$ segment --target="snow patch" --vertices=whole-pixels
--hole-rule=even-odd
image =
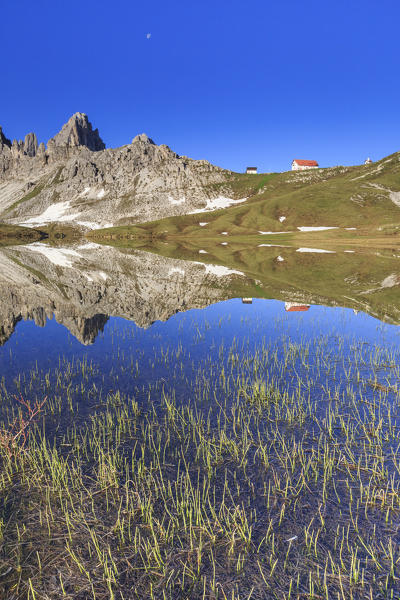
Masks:
[[[228,235],[228,232],[224,231],[225,232],[221,232],[221,235]]]
[[[353,250],[346,250],[343,252],[348,253],[355,253],[355,251]]]
[[[279,255],[276,260],[279,262],[283,262],[284,260],[284,258],[283,257]]]
[[[73,263],[72,259],[70,257],[78,258],[78,259],[82,258],[80,254],[74,250],[67,248],[54,248],[38,242],[24,246],[29,250],[36,252],[38,252],[46,257],[49,261],[58,266],[67,267],[72,267]]]
[[[391,200],[395,205],[400,207],[400,192],[391,191],[390,194],[390,198]]]
[[[98,192],[97,197],[99,199],[100,199],[104,197],[105,195],[105,191],[106,190],[102,189]]]
[[[291,233],[293,232],[283,231],[276,232],[266,231],[258,231],[259,234],[264,235],[269,235],[282,234]]]
[[[209,224],[207,223],[209,222],[199,222],[199,226],[203,227]]]
[[[207,202],[206,207],[201,209],[197,209],[188,214],[200,213],[226,208],[232,205],[242,203],[246,201],[248,197],[241,199],[237,200],[221,196],[213,199],[208,199]]]
[[[50,206],[40,215],[31,218],[20,224],[25,225],[43,225],[50,222],[62,222],[75,220],[80,214],[64,215],[64,214],[70,207],[70,201],[65,201],[63,202],[56,203]]]
[[[355,230],[358,228],[352,227],[347,227],[344,229],[349,230]]]
[[[221,245],[225,245],[224,246],[228,245],[228,242],[222,242]]]
[[[335,251],[331,251],[322,249],[308,248],[299,248],[295,251],[297,252],[304,253],[335,253]]]
[[[202,249],[200,249],[199,252],[201,254],[208,254],[208,252]]]
[[[395,286],[399,284],[399,276],[395,274],[392,274],[387,277],[381,282],[381,287],[384,288],[390,288]]]
[[[321,226],[319,227],[297,227],[297,229],[303,232],[320,231],[333,229],[337,229],[339,227],[325,226]]]
[[[280,215],[279,220],[281,223],[285,221],[286,220],[286,216],[281,216]]]
[[[182,274],[180,275],[185,275],[185,270],[181,268],[177,267],[174,267],[170,269],[168,273],[169,276],[175,273]]]
[[[244,273],[240,271],[234,270],[221,265],[204,265],[205,267],[206,274],[211,274],[220,277],[236,274],[239,275],[244,275]]]
[[[101,248],[101,245],[93,242],[87,242],[77,246],[78,251],[79,249],[84,250],[90,250],[94,249]]]
[[[94,230],[102,228],[107,228],[115,226],[112,223],[102,224],[92,222],[84,221],[76,221],[77,224]]]
[[[175,199],[171,196],[168,197],[170,204],[177,205],[183,204],[186,200],[186,198],[184,197],[179,199]]]

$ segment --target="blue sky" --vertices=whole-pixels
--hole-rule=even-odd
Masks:
[[[400,149],[399,99],[400,95],[400,2],[396,0],[277,1],[255,0],[248,2],[233,0],[149,0],[145,2],[133,0],[8,0],[1,3],[1,22],[3,55],[0,90],[0,124],[8,137],[22,138],[29,131],[35,131],[40,141],[47,141],[75,111],[86,112],[108,147],[129,143],[137,133],[146,132],[158,143],[166,143],[176,152],[196,158],[205,158],[223,167],[241,171],[248,165],[257,165],[261,171],[288,170],[293,158],[317,159],[321,166],[361,163],[368,155],[375,160]]]

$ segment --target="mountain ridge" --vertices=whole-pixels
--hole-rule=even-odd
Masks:
[[[86,113],[75,112],[62,127],[60,131],[47,141],[47,146],[43,142],[43,147],[49,152],[53,146],[61,146],[74,147],[85,146],[93,151],[105,150],[106,146],[100,136],[98,129],[93,129],[92,125]],[[33,131],[26,134],[24,141],[15,139],[11,142],[5,135],[0,125],[0,150],[1,144],[6,145],[10,148],[14,147],[16,151],[26,155],[32,157],[36,155],[39,146],[36,135]]]
[[[10,225],[22,225],[32,228],[42,228],[54,223],[77,227],[84,231],[101,229],[137,226],[132,234],[209,236],[223,233],[248,235],[260,232],[278,232],[313,226],[343,227],[354,230],[360,226],[372,229],[400,227],[400,154],[396,153],[370,165],[346,166],[265,174],[240,174],[220,168],[205,160],[196,160],[179,155],[164,144],[158,145],[144,133],[136,135],[129,144],[116,148],[107,148],[85,113],[74,113],[46,146],[38,141],[34,133],[27,134],[24,141],[9,140],[0,128],[0,221]]]
[[[219,195],[211,186],[224,183],[230,173],[204,160],[194,160],[177,154],[166,145],[157,145],[145,134],[136,135],[131,143],[118,148],[106,148],[98,132],[84,113],[75,113],[54,137],[49,140],[47,146],[38,142],[35,133],[28,134],[23,142],[15,140],[11,143],[1,131],[0,138],[0,218],[3,222],[34,227],[53,222],[68,223],[86,229],[124,222],[140,222],[167,215],[176,215],[204,208],[209,200]]]

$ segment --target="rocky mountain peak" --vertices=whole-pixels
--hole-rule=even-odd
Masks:
[[[137,135],[133,138],[132,143],[133,144],[139,142],[149,143],[150,144],[155,145],[155,142],[144,133]]]
[[[53,147],[61,147],[74,148],[82,146],[86,146],[90,151],[100,151],[105,149],[105,145],[101,138],[97,129],[93,130],[92,125],[88,119],[88,115],[78,112],[71,116],[67,123],[62,128],[58,134],[49,140],[48,147],[49,149]]]
[[[91,229],[98,226],[154,220],[158,218],[186,213],[207,207],[211,197],[221,191],[214,191],[210,184],[222,184],[228,179],[225,171],[205,161],[182,159],[165,144],[157,145],[144,133],[137,135],[130,144],[106,150],[97,130],[93,130],[86,113],[75,113],[55,136],[49,140],[47,150],[42,142],[39,146],[35,134],[29,133],[24,140],[16,140],[11,144],[3,134],[0,138],[0,211],[2,219],[9,223],[44,225],[51,222],[62,222]]]
[[[3,146],[8,146],[10,149],[11,147],[11,142],[3,133],[1,125],[0,127],[0,150],[1,150]]]

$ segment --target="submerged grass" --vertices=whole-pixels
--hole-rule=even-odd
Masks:
[[[99,368],[86,360],[60,360],[58,367],[43,373],[37,367],[15,380],[16,390],[27,396],[48,395],[42,422],[35,425],[24,448],[11,454],[2,448],[0,479],[1,522],[0,590],[4,598],[227,599],[374,599],[399,598],[399,525],[400,499],[398,352],[356,343],[347,348],[340,337],[333,346],[328,335],[295,343],[288,338],[256,348],[235,338],[229,349],[222,344],[200,364],[185,347],[154,346],[153,356],[125,355],[114,339],[114,388],[106,393],[99,388]],[[3,380],[1,391],[4,428],[23,412]],[[159,377],[147,384],[140,371],[145,361]],[[195,334],[200,345],[205,334],[200,328]]]

